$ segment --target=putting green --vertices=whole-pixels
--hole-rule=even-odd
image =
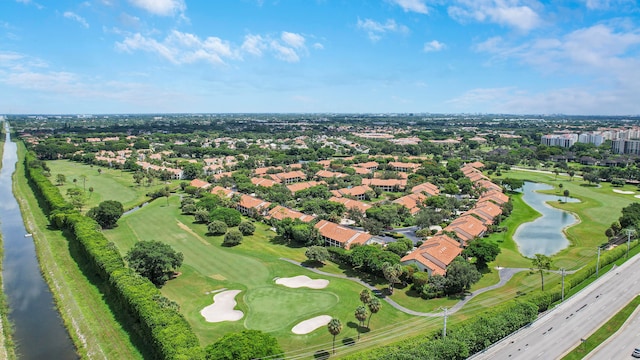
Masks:
[[[301,321],[305,320],[323,313],[335,306],[339,300],[338,296],[334,293],[318,290],[292,289],[280,287],[268,286],[249,290],[245,296],[244,300],[248,305],[249,310],[245,322],[245,326],[250,329],[260,330],[270,332],[292,327]]]

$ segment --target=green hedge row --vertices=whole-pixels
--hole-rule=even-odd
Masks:
[[[443,340],[441,330],[435,331],[387,346],[374,349],[351,356],[347,359],[407,359],[440,359],[445,360],[466,359],[469,355],[480,351],[536,319],[538,313],[536,305],[529,302],[514,300],[485,311],[471,318],[448,327],[447,337]]]
[[[34,186],[36,192],[46,203],[49,208],[51,224],[59,228],[72,230],[74,240],[78,242],[80,250],[91,267],[108,284],[113,294],[123,309],[127,312],[126,316],[134,320],[136,330],[154,352],[154,357],[160,359],[204,359],[204,353],[195,334],[186,320],[170,303],[148,279],[142,277],[127,267],[115,246],[105,238],[96,222],[74,210],[64,199],[57,188],[49,180],[41,167],[28,165],[37,163],[33,154],[29,152],[25,160],[28,177]]]

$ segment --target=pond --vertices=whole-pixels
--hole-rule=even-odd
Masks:
[[[536,192],[540,190],[554,189],[552,186],[542,183],[525,182],[523,189],[523,201],[540,213],[542,215],[531,222],[521,224],[513,235],[514,240],[518,245],[520,253],[526,257],[533,257],[537,253],[549,256],[569,246],[569,242],[562,230],[567,227],[577,223],[578,219],[572,213],[551,207],[547,202],[556,202],[559,200],[565,201],[563,196],[550,195]],[[567,202],[578,202],[580,200],[568,197]]]
[[[9,312],[9,319],[14,329],[13,338],[17,348],[17,359],[78,359],[74,346],[55,307],[52,295],[41,274],[32,237],[26,231],[18,203],[12,191],[12,177],[17,160],[17,144],[11,141],[7,130],[4,146],[3,162],[0,173],[0,230],[2,234],[4,247],[3,270],[4,292],[8,300]]]

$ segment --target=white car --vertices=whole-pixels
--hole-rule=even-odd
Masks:
[[[632,354],[633,357],[636,358],[640,358],[640,348],[635,348]]]

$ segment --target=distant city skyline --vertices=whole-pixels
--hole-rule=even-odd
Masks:
[[[640,8],[634,0],[573,0],[558,2],[527,0],[308,0],[230,0],[208,1],[180,0],[91,0],[85,1],[7,0],[0,2],[0,113],[15,114],[218,113],[376,113],[640,115]]]

